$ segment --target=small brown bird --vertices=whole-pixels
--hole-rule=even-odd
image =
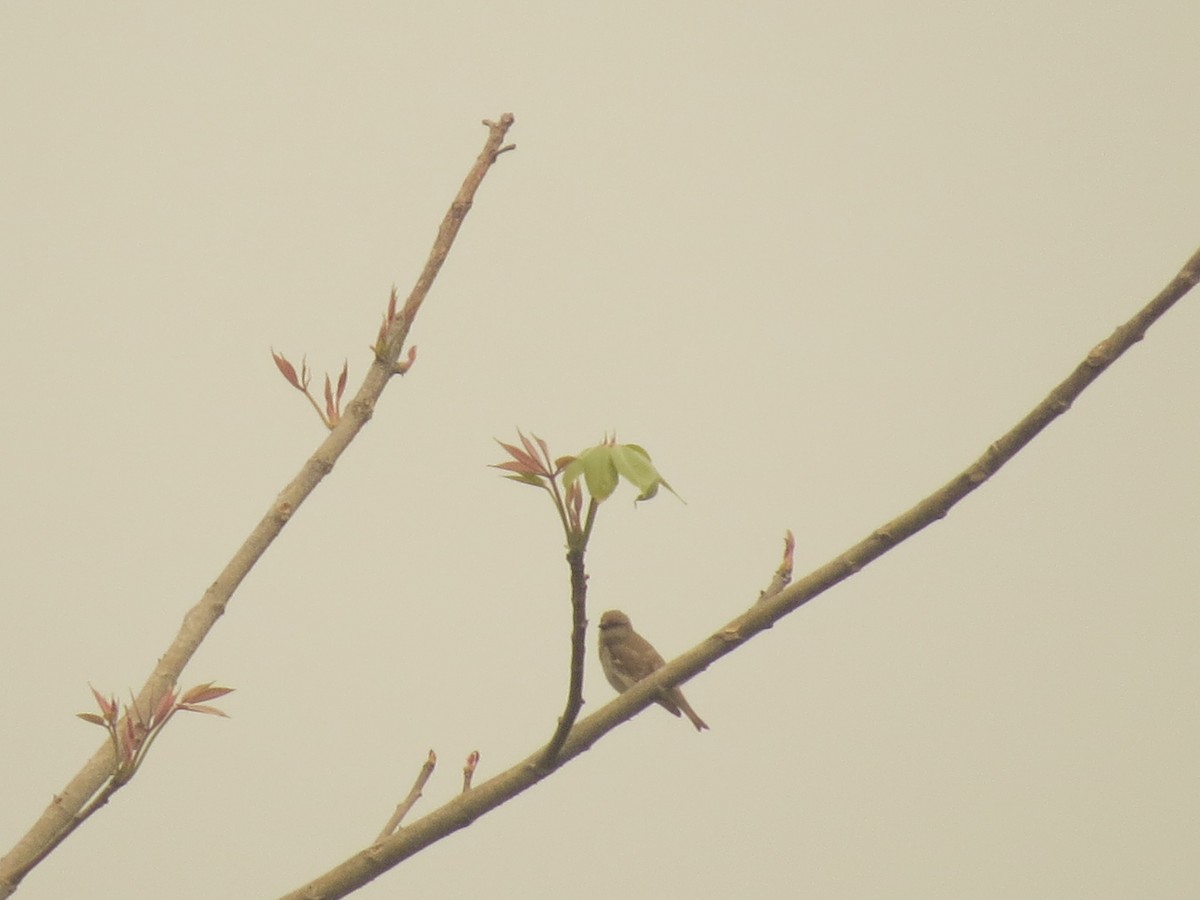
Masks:
[[[620,694],[664,665],[664,660],[651,644],[633,630],[628,616],[619,610],[610,610],[602,614],[599,626],[599,657],[607,680]],[[673,687],[656,701],[675,716],[686,715],[698,731],[709,728],[690,706],[678,687]]]

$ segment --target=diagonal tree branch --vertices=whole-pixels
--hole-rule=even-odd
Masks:
[[[658,700],[663,690],[686,681],[823,592],[856,573],[895,546],[946,515],[951,508],[988,479],[1057,417],[1115,360],[1143,337],[1147,329],[1200,280],[1200,254],[1198,250],[1160,294],[1106,339],[1094,347],[1074,371],[1013,428],[988,447],[986,452],[947,484],[828,563],[775,594],[764,597],[713,635],[636,684],[593,714],[577,722],[551,763],[541,748],[506,771],[450,801],[394,835],[358,853],[301,888],[284,896],[283,900],[330,900],[343,897],[425,848],[460,829],[519,794],[591,747],[597,740]]]
[[[186,614],[180,630],[135,699],[138,708],[154,709],[160,698],[175,685],[189,660],[224,612],[236,589],[299,507],[330,472],[346,448],[371,418],[375,405],[392,376],[406,368],[397,362],[413,321],[450,250],[480,184],[499,154],[513,148],[503,142],[515,118],[506,112],[498,122],[484,121],[489,133],[483,149],[465,179],[442,222],[427,261],[399,315],[395,317],[376,345],[376,358],[341,419],[281,494],[199,601]],[[0,862],[0,898],[11,896],[23,877],[81,823],[80,813],[113,773],[113,747],[107,741],[55,798],[27,834]]]

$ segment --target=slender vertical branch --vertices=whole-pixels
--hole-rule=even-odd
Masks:
[[[584,564],[585,548],[581,546],[573,546],[568,550],[567,559],[570,570],[572,616],[571,653],[568,696],[563,713],[553,734],[543,753],[541,765],[548,768],[553,765],[582,709],[583,701],[582,695],[587,622],[586,613],[587,578]]]
[[[552,458],[546,443],[535,434],[532,441],[518,429],[521,446],[498,441],[511,458],[493,466],[509,473],[506,478],[543,489],[548,493],[563,526],[568,551],[566,556],[570,572],[572,623],[568,694],[564,710],[548,743],[542,752],[540,765],[548,771],[552,768],[581,710],[587,621],[585,553],[600,501],[594,495],[589,504],[586,525],[580,523],[582,492],[578,470],[573,478],[566,478],[565,491],[560,490],[557,478],[578,461],[577,457]],[[618,470],[611,457],[592,456],[602,466],[607,465],[605,484],[611,479],[610,494],[619,479]],[[636,473],[643,480],[660,478],[652,466]],[[639,454],[645,457],[645,451],[638,447]]]

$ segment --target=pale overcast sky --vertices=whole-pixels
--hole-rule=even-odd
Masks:
[[[231,684],[227,720],[182,716],[159,741],[143,773],[26,879],[19,898],[270,898],[295,888],[373,840],[432,747],[442,761],[412,819],[454,795],[466,753],[481,751],[480,780],[511,765],[549,737],[566,691],[569,613],[561,534],[545,499],[487,469],[519,426],[572,453],[611,433],[646,447],[680,494],[633,508],[627,487],[602,509],[589,559],[591,617],[621,607],[668,658],[700,641],[753,600],[776,568],[785,528],[796,532],[798,574],[825,562],[964,468],[1167,281],[1200,243],[1200,60],[1196,3],[1033,3],[1000,3],[28,3],[0,4],[0,230],[0,382],[6,387],[0,635],[0,852],[8,851],[104,736],[73,716],[91,706],[88,684],[119,695],[140,686],[190,607],[324,435],[319,421],[271,364],[270,347],[361,380],[390,286],[410,288],[449,202],[487,135],[479,120],[513,112],[516,149],[493,168],[411,336],[421,351],[413,372],[390,386],[369,426],[245,583],[183,679]],[[1191,898],[1200,895],[1200,661],[1200,479],[1200,296],[1187,298],[1013,463],[944,519],[685,686],[709,733],[650,708],[551,779],[363,889],[357,897],[790,898]],[[585,694],[590,711],[613,696],[596,663],[591,633]]]

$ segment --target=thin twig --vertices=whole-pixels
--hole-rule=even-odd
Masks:
[[[943,517],[951,507],[981,484],[1068,407],[1107,367],[1144,335],[1146,329],[1200,280],[1200,254],[1199,250],[1158,296],[1087,355],[1077,369],[1028,415],[992,445],[983,456],[939,490],[831,561],[772,597],[751,608],[692,649],[675,658],[588,717],[576,722],[550,768],[544,767],[545,749],[541,749],[502,773],[447,802],[381,844],[353,856],[282,900],[304,900],[315,897],[331,900],[345,896],[378,875],[513,798],[591,747],[597,740],[657,700],[662,690],[682,683],[824,591],[832,587],[917,532]]]
[[[369,369],[363,383],[342,417],[289,485],[276,497],[269,510],[198,602],[185,616],[183,625],[135,700],[140,708],[153,709],[163,694],[179,681],[183,669],[222,614],[235,590],[302,504],[334,466],[352,440],[371,418],[375,405],[393,375],[412,321],[427,295],[472,204],[477,189],[502,148],[503,141],[515,118],[505,113],[497,123],[485,122],[490,132],[483,149],[465,179],[441,225],[428,260],[403,308],[386,335],[386,347]],[[29,831],[0,862],[0,898],[10,896],[25,875],[105,783],[113,769],[113,749],[107,740],[52,802]]]
[[[584,566],[584,547],[579,546],[570,548],[566,556],[570,569],[572,619],[571,650],[568,695],[564,711],[550,740],[544,750],[541,765],[548,769],[552,767],[583,706],[582,690],[583,686],[587,620],[586,609],[587,578]]]
[[[764,602],[777,594],[789,584],[793,575],[795,540],[790,528],[785,535],[785,547],[781,563],[768,587],[760,593],[758,602]]]
[[[437,760],[435,752],[431,749],[416,778],[413,785],[405,799],[398,804],[394,812],[376,839],[376,843],[381,842],[395,832],[406,814],[420,798],[427,782],[434,770]]]
[[[478,750],[471,752],[468,756],[463,769],[463,784],[462,791],[465,793],[470,790],[473,777],[481,757]]]

